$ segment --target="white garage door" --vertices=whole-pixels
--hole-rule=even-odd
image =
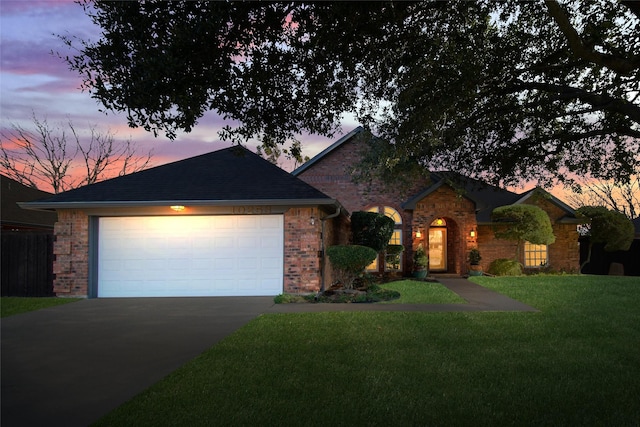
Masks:
[[[146,217],[105,217],[99,219],[98,268],[98,297],[218,296],[268,296],[282,293],[283,283],[283,215],[247,215],[243,216],[168,216]]]

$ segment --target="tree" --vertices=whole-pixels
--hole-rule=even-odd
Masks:
[[[257,148],[257,154],[274,164],[284,169],[284,165],[280,163],[283,154],[285,158],[285,162],[289,161],[292,170],[296,169],[297,167],[310,159],[308,156],[303,156],[302,151],[302,145],[300,141],[295,140],[291,142],[288,148],[280,148],[279,146],[267,145],[259,145]]]
[[[574,173],[625,182],[640,166],[640,7],[637,2],[601,0],[585,2],[579,0],[522,2],[502,1],[344,2],[225,2],[165,1],[125,2],[83,0],[85,11],[102,30],[102,38],[94,42],[64,38],[78,53],[64,58],[83,77],[84,87],[109,110],[126,112],[129,124],[175,137],[178,130],[190,131],[207,109],[239,124],[238,128],[225,127],[220,136],[238,143],[257,136],[265,146],[275,147],[305,132],[333,137],[344,113],[350,113],[380,138],[360,168],[392,176],[420,167],[447,168],[505,185],[531,179],[544,183],[569,182]]]
[[[27,186],[57,193],[105,179],[138,171],[149,166],[152,154],[138,155],[131,140],[119,141],[115,139],[115,134],[109,131],[101,131],[94,125],[90,126],[88,134],[84,134],[69,120],[58,125],[50,125],[46,119],[39,119],[34,112],[32,118],[33,128],[28,128],[14,122],[9,129],[0,131],[0,171],[9,177]]]
[[[516,255],[515,260],[520,261],[520,249],[523,243],[527,241],[533,244],[544,245],[552,244],[555,240],[551,223],[548,214],[542,209],[534,205],[518,204],[498,207],[492,211],[492,220],[494,223],[494,234],[496,238],[501,239],[512,240],[517,242]]]
[[[640,175],[636,175],[627,182],[617,184],[612,180],[597,180],[581,179],[576,183],[578,184],[572,191],[574,192],[567,198],[568,202],[577,207],[590,206],[602,206],[614,211],[619,212],[632,220],[640,216]]]
[[[585,206],[578,209],[577,213],[585,217],[590,221],[587,227],[587,231],[590,238],[587,258],[580,267],[581,271],[590,262],[593,245],[597,243],[604,244],[604,250],[608,252],[617,251],[625,251],[629,249],[634,239],[635,230],[632,222],[626,216],[619,212],[614,211],[602,206]]]

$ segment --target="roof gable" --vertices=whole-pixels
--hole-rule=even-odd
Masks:
[[[350,140],[357,135],[363,132],[364,130],[363,126],[358,126],[350,132],[341,138],[325,149],[308,161],[290,173],[295,176],[297,176],[321,160],[326,156]]]
[[[575,210],[559,199],[551,194],[540,187],[536,187],[520,195],[521,197],[513,204],[519,204],[523,203],[530,198],[539,195],[545,198],[558,207],[564,211],[565,211],[568,217],[573,219],[577,218]]]
[[[38,208],[70,207],[79,205],[105,205],[132,206],[157,204],[164,205],[176,203],[219,204],[232,202],[261,201],[265,203],[304,201],[321,201],[326,204],[334,201],[320,191],[243,147],[236,146],[148,169],[128,175],[103,181],[58,194],[49,198],[26,204],[27,207]]]
[[[411,210],[415,208],[418,202],[443,185],[448,185],[463,196],[476,204],[476,217],[478,222],[491,222],[491,213],[495,207],[512,204],[520,197],[515,193],[454,172],[444,171],[441,172],[430,173],[430,177],[433,184],[424,190],[402,204],[402,208]]]

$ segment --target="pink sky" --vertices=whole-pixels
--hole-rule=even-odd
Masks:
[[[50,52],[67,53],[66,47],[56,35],[65,35],[94,40],[99,36],[99,30],[84,13],[82,7],[69,0],[0,0],[0,125],[6,129],[12,122],[27,127],[31,124],[32,110],[40,118],[46,118],[49,123],[66,122],[69,117],[77,128],[89,128],[89,124],[95,124],[101,129],[114,131],[118,139],[131,139],[137,144],[140,154],[153,149],[153,165],[155,166],[228,147],[230,143],[219,141],[218,132],[225,123],[221,118],[212,113],[205,114],[191,133],[182,133],[173,141],[163,136],[156,137],[142,129],[128,128],[125,115],[113,113],[105,114],[99,111],[100,105],[79,89],[81,81],[75,72],[70,71],[65,63]],[[312,157],[332,143],[334,139],[315,136],[305,136],[302,140],[304,144],[303,154]],[[348,132],[358,124],[345,120],[343,131]],[[257,142],[248,142],[249,148],[254,148]]]

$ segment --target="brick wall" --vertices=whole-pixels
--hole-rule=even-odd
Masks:
[[[323,219],[334,212],[328,213],[315,208],[291,208],[284,215],[284,293],[314,293],[320,290],[322,282],[321,269],[323,270],[325,284],[327,288],[332,281],[332,273],[328,261],[322,266],[321,250],[323,246],[321,240]],[[337,217],[324,221],[324,247],[339,244],[343,244],[348,241],[349,223],[345,213]],[[313,216],[313,225],[311,220]]]
[[[284,293],[310,293],[318,290],[320,286],[320,261],[318,254],[320,247],[320,236],[321,224],[317,208],[294,208],[288,210],[284,216]],[[314,219],[314,224],[310,224],[312,215]]]
[[[566,224],[559,222],[567,213],[542,195],[534,195],[525,202],[536,205],[546,211],[550,218],[554,234],[556,239],[554,243],[548,247],[549,266],[552,270],[557,271],[575,272],[579,271],[580,255],[579,244],[578,240],[579,236],[576,224]]]
[[[55,276],[53,288],[57,297],[86,297],[88,293],[89,256],[88,217],[84,212],[77,210],[58,210],[58,221],[55,225],[54,230],[55,235],[53,272]]]

